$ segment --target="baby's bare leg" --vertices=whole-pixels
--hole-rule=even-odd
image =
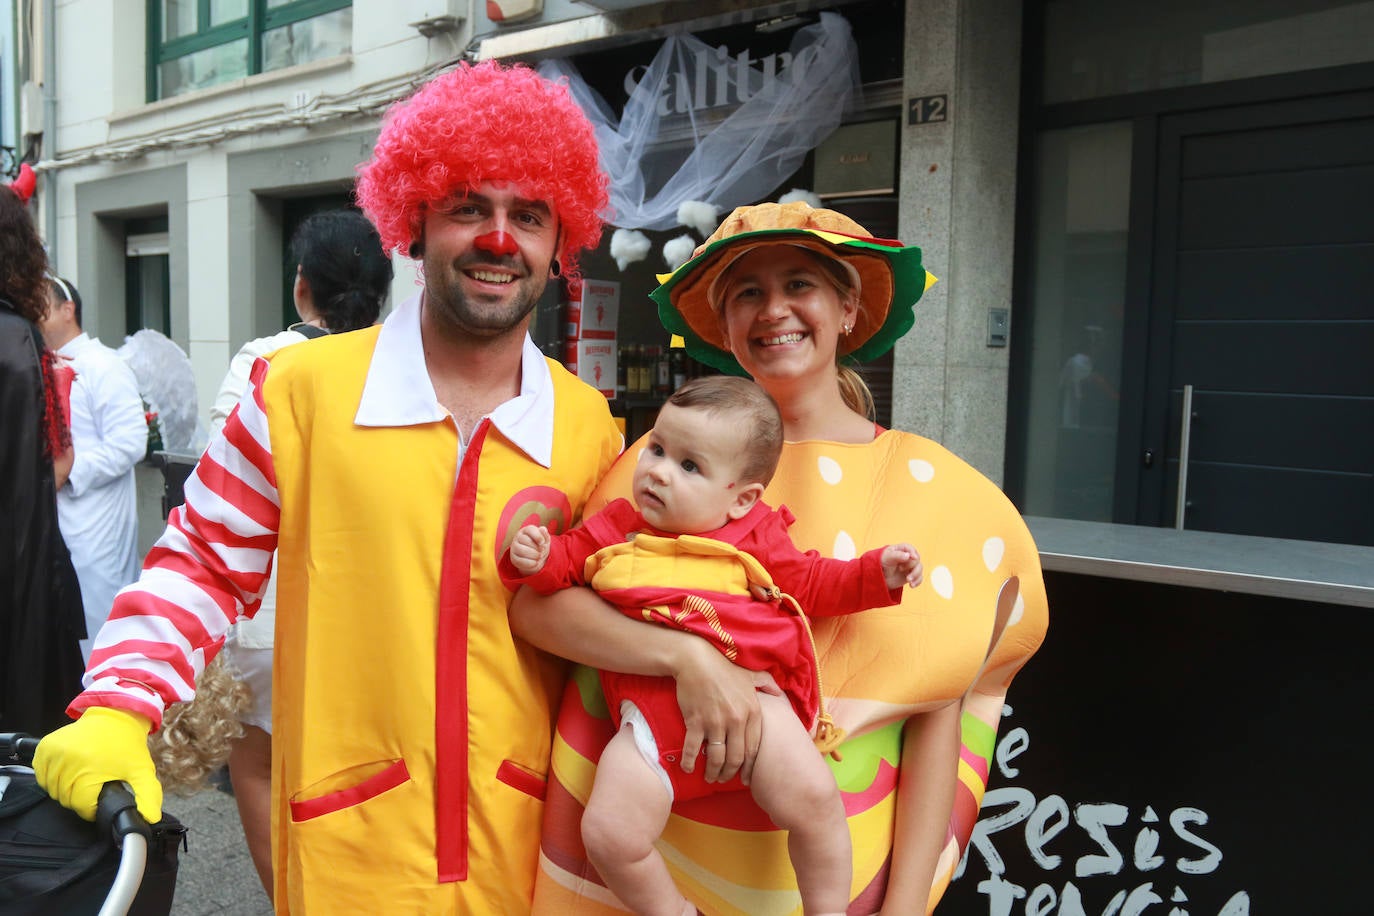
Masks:
[[[631,727],[623,726],[604,750],[597,767],[593,789],[582,818],[581,831],[588,858],[619,899],[640,916],[681,916],[688,904],[675,885],[662,858],[652,844],[661,834],[670,812],[671,799],[664,786],[637,749]]]
[[[851,842],[840,793],[833,776],[788,701],[780,696],[759,694],[764,730],[750,788],[755,799],[777,826],[789,832],[789,851],[806,915],[844,914],[848,906],[852,879]]]

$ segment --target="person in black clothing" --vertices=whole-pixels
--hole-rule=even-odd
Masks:
[[[46,255],[19,190],[0,184],[0,602],[0,732],[19,731],[41,735],[66,723],[65,707],[80,685],[84,667],[79,647],[85,629],[79,585],[58,525],[56,491],[70,473],[73,457],[68,421],[65,415],[57,359],[45,345],[36,324],[47,308]]]

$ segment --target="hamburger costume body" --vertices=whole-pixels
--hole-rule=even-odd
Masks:
[[[937,443],[910,433],[886,429],[864,444],[789,440],[764,500],[789,507],[797,518],[789,533],[798,548],[845,559],[903,539],[917,546],[927,575],[923,587],[905,590],[901,605],[840,618],[816,617],[813,626],[827,710],[847,737],[830,765],[841,790],[853,843],[852,913],[876,912],[882,905],[891,866],[904,722],[913,715],[955,704],[960,708],[962,742],[954,804],[927,907],[939,902],[970,836],[985,792],[1004,698],[1012,679],[1045,638],[1047,609],[1038,553],[1020,514],[992,482]],[[839,214],[798,204],[742,207],[652,294],[666,328],[683,337],[692,356],[723,371],[742,373],[725,346],[712,302],[712,286],[735,259],[759,245],[785,243],[811,249],[839,260],[859,287],[861,306],[850,334],[840,339],[841,356],[864,362],[884,353],[914,324],[912,307],[933,280],[921,265],[919,249],[869,237],[862,227]],[[801,913],[800,899],[787,852],[787,836],[769,823],[745,792],[722,794],[677,804],[659,845],[679,888],[706,914]],[[597,757],[615,731],[594,671],[579,668],[563,698],[554,745],[535,900],[535,913],[624,913],[583,855],[578,822],[592,785]],[[638,443],[605,476],[587,506],[588,513],[630,493]]]

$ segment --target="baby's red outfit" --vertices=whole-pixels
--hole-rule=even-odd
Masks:
[[[783,595],[790,596],[811,616],[834,616],[900,603],[902,589],[888,589],[882,573],[879,547],[851,561],[825,558],[815,551],[800,552],[786,533],[794,518],[788,509],[757,503],[745,516],[703,535],[673,535],[653,529],[626,499],[618,499],[584,520],[581,526],[551,539],[549,559],[541,571],[523,580],[542,593],[586,583],[628,616],[681,629],[707,639],[738,666],[771,674],[809,730],[814,724],[821,704],[815,653],[807,625]],[[672,678],[601,672],[602,685],[613,719],[620,726],[622,701],[631,700],[647,719],[678,801],[745,787],[736,779],[726,783],[705,783],[702,765],[689,775],[678,767],[685,730]],[[766,602],[755,598],[749,585],[771,587],[775,598]],[[508,556],[501,560],[505,574],[514,574]]]

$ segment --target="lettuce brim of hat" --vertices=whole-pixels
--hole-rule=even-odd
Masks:
[[[887,352],[914,325],[914,306],[935,279],[922,266],[920,248],[889,240],[875,239],[810,228],[780,228],[741,232],[708,242],[687,262],[670,274],[658,276],[661,285],[650,293],[665,329],[682,337],[689,354],[699,361],[727,374],[745,374],[725,345],[716,313],[707,294],[719,274],[746,252],[764,244],[789,244],[826,254],[846,262],[861,279],[860,308],[850,334],[840,339],[839,355],[856,362],[868,362]]]

